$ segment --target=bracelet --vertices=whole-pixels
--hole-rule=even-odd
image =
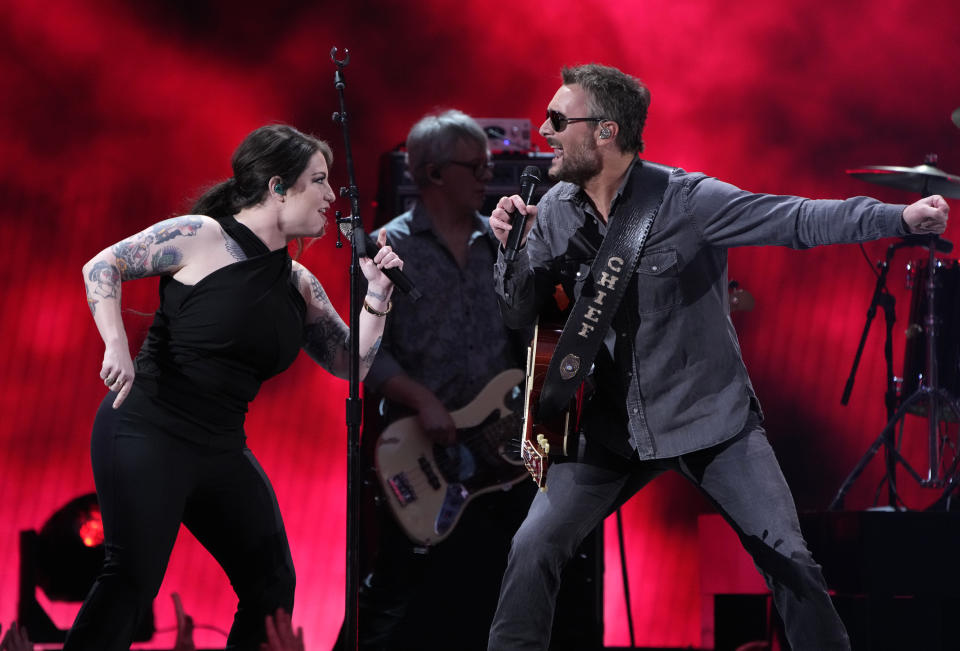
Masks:
[[[363,304],[363,308],[368,312],[378,317],[384,317],[391,311],[392,307],[392,300],[388,300],[388,302],[386,310],[382,311],[377,310],[370,306],[366,299],[364,299]]]

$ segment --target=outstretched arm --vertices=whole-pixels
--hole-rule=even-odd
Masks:
[[[905,208],[902,217],[910,234],[942,234],[946,228],[949,212],[949,206],[941,195],[933,195],[921,199]]]
[[[87,302],[105,346],[105,352],[100,377],[108,388],[119,393],[112,406],[118,408],[129,392],[135,374],[121,315],[121,282],[149,276],[176,273],[191,255],[202,230],[212,219],[193,215],[174,218],[156,224],[101,251],[83,266],[83,273]]]

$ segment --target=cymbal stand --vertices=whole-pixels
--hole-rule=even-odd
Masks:
[[[926,290],[927,310],[924,322],[926,337],[926,373],[916,391],[902,402],[899,408],[841,486],[828,508],[832,510],[843,509],[844,496],[882,445],[887,445],[887,453],[904,466],[905,470],[923,487],[942,488],[947,485],[941,467],[939,434],[942,408],[949,408],[960,420],[960,403],[939,385],[937,351],[936,284],[936,235],[931,235],[928,247],[929,252]],[[912,406],[921,401],[927,401],[928,436],[928,470],[926,478],[922,478],[900,453],[894,443],[894,432],[897,425],[904,417]],[[956,482],[952,477],[948,489]]]
[[[841,405],[847,405],[851,394],[857,370],[866,342],[868,334],[878,306],[883,308],[885,323],[884,354],[886,366],[886,388],[884,400],[887,420],[892,420],[897,406],[897,392],[893,369],[892,333],[895,322],[895,298],[886,288],[886,279],[894,253],[900,244],[891,244],[887,250],[885,260],[878,263],[879,272],[859,344],[841,399]],[[889,439],[884,442],[886,446],[885,462],[889,504],[893,506],[896,501],[896,460],[891,452],[895,447],[893,429],[889,434]]]

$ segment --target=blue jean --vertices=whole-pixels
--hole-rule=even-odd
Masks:
[[[849,639],[832,603],[820,569],[809,552],[801,532],[794,501],[758,418],[752,412],[743,430],[731,440],[704,450],[668,459],[649,461],[627,460],[590,443],[577,459],[554,464],[548,471],[548,491],[537,493],[526,519],[514,537],[488,644],[488,651],[547,650],[561,571],[585,536],[606,517],[655,477],[667,470],[677,471],[699,488],[735,530],[766,581],[785,626],[785,634],[794,651],[850,650]]]

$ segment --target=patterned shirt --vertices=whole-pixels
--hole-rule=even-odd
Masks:
[[[423,295],[416,303],[396,290],[392,295],[393,307],[386,321],[382,346],[365,380],[365,386],[375,391],[389,378],[405,373],[434,392],[448,410],[454,410],[470,402],[495,375],[507,369],[523,366],[516,358],[509,333],[501,318],[491,276],[496,254],[496,242],[485,219],[478,214],[473,217],[474,227],[469,239],[466,267],[461,269],[452,254],[433,229],[432,221],[419,202],[413,209],[400,215],[385,225],[388,243],[405,262],[404,271]]]

